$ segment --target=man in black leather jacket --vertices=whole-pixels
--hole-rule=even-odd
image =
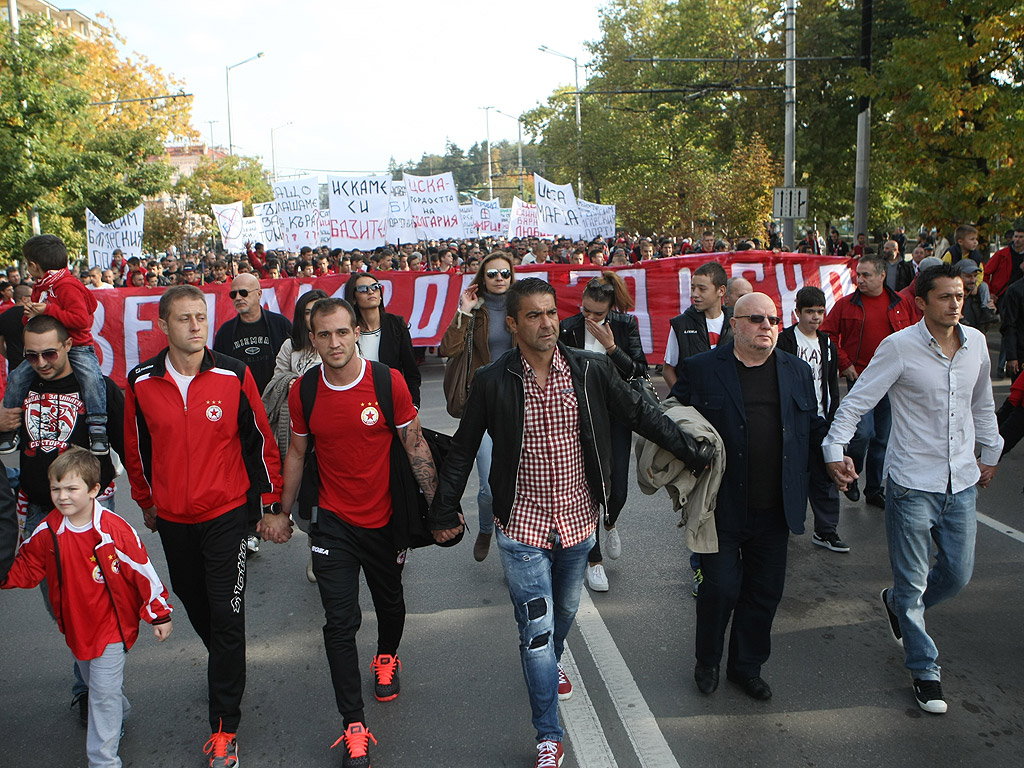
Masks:
[[[578,607],[587,554],[592,546],[599,508],[606,505],[610,481],[610,420],[612,415],[640,434],[670,450],[692,470],[701,471],[711,462],[712,445],[694,440],[624,383],[607,356],[568,348],[558,342],[559,324],[554,288],[538,279],[516,281],[506,296],[507,322],[519,345],[476,373],[459,429],[440,475],[428,522],[440,542],[458,533],[460,523],[457,511],[484,430],[493,437],[494,451],[490,478],[498,548],[520,631],[520,649],[538,743],[538,765],[561,757],[562,730],[557,715],[558,700],[570,697],[572,685],[557,663]]]

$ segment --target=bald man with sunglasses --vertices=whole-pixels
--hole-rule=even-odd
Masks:
[[[726,447],[726,469],[719,490],[715,512],[719,551],[702,555],[703,581],[697,597],[697,613],[695,682],[702,693],[709,694],[717,689],[727,626],[732,621],[726,677],[755,700],[770,700],[773,691],[761,676],[761,668],[770,656],[772,622],[783,592],[789,533],[803,534],[807,503],[810,450],[820,450],[827,423],[819,416],[810,367],[794,355],[776,349],[781,320],[772,297],[754,292],[738,299],[730,322],[734,338],[710,351],[684,359],[671,394],[683,404],[695,407],[718,431]]]

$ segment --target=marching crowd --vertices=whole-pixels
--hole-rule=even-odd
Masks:
[[[39,586],[74,656],[74,696],[86,725],[89,766],[121,766],[117,748],[130,706],[121,691],[126,656],[144,619],[161,642],[171,634],[172,601],[137,534],[112,508],[119,456],[146,526],[160,535],[173,594],[208,651],[209,739],[204,748],[212,768],[236,768],[244,682],[246,558],[264,541],[285,543],[298,525],[310,550],[305,576],[318,587],[325,614],[324,645],[342,728],[342,765],[370,766],[370,742],[356,646],[360,570],[370,591],[379,627],[372,668],[374,697],[384,703],[400,696],[400,647],[406,615],[401,578],[408,546],[457,543],[464,534],[463,494],[475,466],[479,481],[474,559],[482,562],[495,544],[512,602],[537,744],[536,767],[559,767],[564,755],[557,703],[572,696],[572,681],[558,663],[584,588],[609,590],[603,559],[621,554],[617,522],[626,502],[633,432],[639,434],[638,473],[668,492],[685,525],[696,603],[694,684],[704,696],[716,691],[723,659],[727,678],[757,701],[773,696],[761,672],[770,655],[772,622],[784,589],[789,533],[802,533],[810,502],[814,544],[839,554],[851,550],[839,535],[839,493],[884,510],[892,576],[878,609],[903,653],[917,704],[930,714],[946,712],[936,646],[925,626],[926,609],[954,596],[972,577],[976,494],[993,480],[1000,456],[1024,435],[1024,376],[996,415],[986,329],[999,321],[1004,335],[1000,368],[1016,377],[1024,344],[1024,220],[990,260],[977,253],[977,230],[960,226],[942,261],[923,236],[908,260],[898,239],[886,238],[880,255],[864,247],[854,255],[858,287],[828,310],[822,290],[807,286],[796,293],[796,322],[786,329],[775,301],[709,257],[690,278],[691,307],[671,321],[663,373],[671,397],[658,403],[626,284],[610,269],[585,284],[579,314],[560,319],[552,285],[516,274],[516,266],[552,260],[606,266],[686,252],[719,253],[727,247],[709,231],[695,243],[620,237],[614,243],[525,240],[404,245],[394,251],[272,254],[257,244],[240,260],[115,259],[110,269],[75,275],[60,238],[42,234],[27,241],[22,254],[34,283],[0,319],[11,371],[0,417],[0,452],[20,454],[17,495],[0,479],[0,576],[4,588]],[[420,425],[420,369],[405,320],[385,310],[379,272],[421,268],[474,274],[437,351],[447,359],[444,387],[449,412],[461,421],[450,441]],[[91,332],[96,290],[121,283],[161,288],[158,325],[168,344],[130,372],[124,393],[98,371]],[[263,307],[259,278],[350,273],[342,299],[309,290],[288,319]],[[219,328],[211,350],[203,282],[228,283],[237,315]],[[361,475],[341,470],[336,456],[362,456]]]

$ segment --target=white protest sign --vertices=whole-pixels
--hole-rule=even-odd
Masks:
[[[578,198],[578,205],[582,214],[585,232],[585,237],[589,242],[599,235],[606,239],[614,238],[616,233],[616,206],[593,203]]]
[[[496,199],[485,201],[472,196],[471,201],[473,223],[478,236],[494,236],[503,232],[501,216],[500,201]]]
[[[454,239],[465,237],[459,214],[458,196],[451,171],[440,174],[425,177],[403,174],[411,213],[417,233],[417,239],[427,240],[436,239]]]
[[[500,233],[507,233],[511,215],[511,208],[500,208],[501,218],[501,226]]]
[[[575,239],[584,236],[584,228],[581,214],[571,184],[557,185],[534,173],[535,195],[537,203],[539,236],[544,237],[564,236]]]
[[[315,175],[301,179],[276,182],[273,186],[274,193],[287,250],[297,252],[303,247],[318,248],[320,240],[319,181]]]
[[[389,212],[387,219],[387,243],[392,244],[413,243],[418,240],[410,211],[405,182],[390,180]]]
[[[459,213],[462,231],[459,237],[466,239],[472,239],[476,237],[476,231],[473,220],[473,206],[470,204],[459,204]]]
[[[535,204],[526,203],[517,196],[513,198],[513,203],[510,213],[507,234],[508,239],[515,238],[534,237],[538,235],[538,221],[537,208]]]
[[[387,237],[387,223],[389,208],[391,179],[386,176],[340,177],[328,175],[329,212],[332,248],[371,250],[385,244]]]
[[[276,250],[285,248],[285,245],[277,209],[276,201],[271,201],[264,203],[253,203],[253,210],[254,216],[259,219],[259,227],[260,233],[254,242],[262,242],[266,250]]]
[[[86,212],[88,261],[90,266],[98,266],[104,269],[109,268],[113,251],[120,248],[125,260],[134,256],[142,258],[143,229],[145,206],[141,204],[130,212],[108,224],[104,223],[87,208]]]
[[[319,245],[322,247],[330,247],[332,236],[332,231],[330,215],[329,211],[319,210]]]
[[[243,229],[243,204],[241,200],[234,203],[224,205],[212,204],[211,206],[215,220],[218,226],[225,251],[229,253],[240,253],[244,250]]]

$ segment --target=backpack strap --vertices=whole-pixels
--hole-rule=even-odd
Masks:
[[[374,388],[384,417],[396,438],[398,437],[394,416],[391,374],[391,368],[383,363],[367,360],[367,364],[371,366]]]

